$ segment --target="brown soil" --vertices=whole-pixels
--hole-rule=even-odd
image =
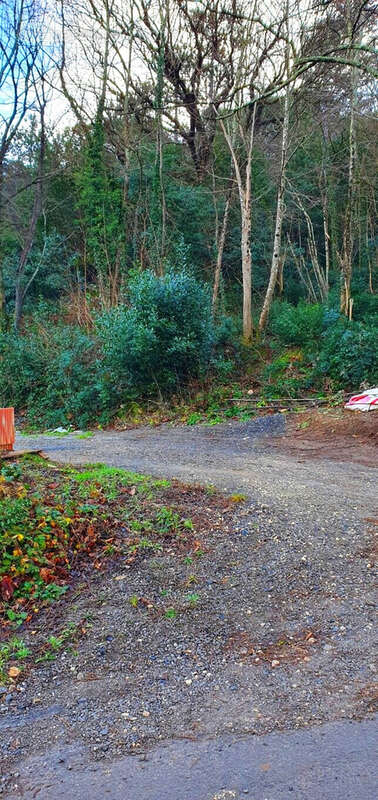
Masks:
[[[247,632],[239,632],[231,637],[226,646],[226,651],[234,651],[245,662],[260,666],[267,662],[273,667],[278,667],[287,664],[295,664],[310,661],[310,654],[311,646],[319,642],[319,637],[310,629],[300,631],[297,631],[292,634],[283,633],[272,642],[259,642],[253,641]]]
[[[285,436],[276,439],[272,444],[276,448],[296,456],[301,456],[305,459],[327,459],[337,461],[345,461],[362,464],[366,466],[373,467],[377,465],[378,429],[378,413],[370,412],[352,412],[341,409],[328,409],[324,410],[313,410],[294,416],[288,420]]]

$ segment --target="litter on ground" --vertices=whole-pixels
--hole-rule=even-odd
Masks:
[[[378,387],[374,387],[376,388],[369,389],[365,392],[361,394],[352,396],[345,405],[345,408],[349,410],[354,410],[365,411],[378,410]]]

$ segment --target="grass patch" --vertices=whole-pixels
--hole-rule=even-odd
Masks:
[[[135,493],[153,494],[157,490],[169,487],[171,482],[164,480],[156,480],[148,476],[97,463],[88,465],[82,469],[66,468],[66,473],[70,480],[79,484],[79,492],[81,496],[87,498],[95,495],[99,486],[107,499],[116,499],[125,487],[130,487],[135,489]]]
[[[21,671],[23,662],[30,656],[30,649],[24,644],[23,640],[16,637],[14,637],[7,642],[0,644],[0,681],[3,683],[7,683],[11,677],[16,678]],[[16,662],[17,666],[11,666],[12,662]]]
[[[60,599],[78,575],[91,569],[103,570],[110,559],[116,557],[129,566],[151,554],[178,551],[184,557],[199,556],[203,552],[194,521],[184,513],[188,506],[209,504],[208,494],[200,489],[189,492],[185,486],[101,464],[90,464],[80,468],[54,465],[35,455],[25,457],[15,464],[5,464],[0,473],[0,622],[6,630],[15,630],[27,623],[46,606]],[[48,660],[60,645],[52,640],[43,658]],[[215,494],[210,501],[216,506],[218,499]],[[200,507],[202,525],[203,511]]]
[[[44,430],[43,435],[55,438],[63,438],[72,434],[73,431],[69,429],[65,429],[63,430],[51,430],[45,431]]]

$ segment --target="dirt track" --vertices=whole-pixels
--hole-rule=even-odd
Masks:
[[[311,429],[295,431],[297,416],[287,425],[284,415],[275,414],[244,423],[233,422],[212,426],[203,425],[194,427],[163,425],[156,428],[141,427],[124,431],[111,431],[95,433],[93,438],[81,439],[74,435],[55,438],[50,436],[18,437],[16,447],[39,447],[53,459],[76,464],[102,461],[108,464],[163,477],[176,477],[184,481],[215,485],[220,489],[245,491],[249,495],[278,508],[282,502],[323,502],[336,511],[345,507],[371,511],[376,499],[375,484],[378,447],[373,442],[356,442],[351,431],[340,438],[337,443],[343,452],[339,455],[334,440],[334,434],[330,428],[321,431],[315,436]],[[308,440],[312,442],[316,461],[306,452]],[[378,430],[378,412],[373,420]],[[351,457],[346,461],[348,446]]]
[[[305,412],[299,415],[293,415],[289,418],[284,436],[277,438],[274,445],[280,450],[303,461],[307,459],[327,461],[346,462],[370,467],[377,466],[378,446],[378,412],[365,413],[347,412],[337,408],[320,411]]]
[[[102,462],[165,477],[175,477],[244,493],[248,498],[219,530],[209,531],[203,557],[188,567],[173,557],[147,558],[137,569],[125,574],[121,564],[115,566],[115,574],[95,576],[72,600],[59,606],[62,625],[91,614],[91,626],[75,657],[66,653],[31,674],[22,694],[1,705],[0,729],[7,774],[15,788],[11,797],[56,797],[38,777],[45,762],[49,765],[72,756],[64,754],[81,751],[80,762],[58,779],[69,794],[79,777],[90,787],[93,762],[104,758],[117,782],[118,759],[133,751],[143,758],[156,743],[178,739],[196,740],[210,737],[220,743],[223,737],[269,736],[272,731],[302,731],[325,722],[370,718],[376,697],[375,670],[372,654],[374,631],[373,535],[376,512],[376,470],[373,465],[315,459],[288,451],[284,416],[276,415],[249,423],[193,428],[171,427],[100,433],[90,439],[38,437],[34,439],[19,438],[19,446],[41,447],[51,459],[75,463]],[[158,603],[163,591],[175,607],[193,574],[199,602],[193,611],[169,622],[133,610],[126,600],[131,595],[147,597]],[[360,784],[352,784],[332,790],[332,798],[357,796]],[[295,777],[292,797],[327,798],[325,793],[305,794]],[[350,754],[340,744],[339,776],[346,773]],[[263,781],[261,797],[277,798]],[[106,784],[105,777],[92,797],[100,798]],[[143,798],[142,771],[134,782]],[[152,799],[168,798],[162,785]],[[124,798],[134,800],[134,783]],[[192,798],[209,799],[204,787],[203,794],[192,794]],[[20,777],[13,777],[15,757]],[[296,759],[297,744],[287,758]],[[222,796],[243,797],[241,792]]]

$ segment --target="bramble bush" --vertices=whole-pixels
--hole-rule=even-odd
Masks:
[[[48,580],[52,561],[62,567],[62,574],[67,562],[64,550],[68,536],[68,522],[59,511],[27,497],[26,493],[18,497],[10,498],[0,504],[0,585],[3,598],[29,598],[49,599],[62,593],[65,589]]]

